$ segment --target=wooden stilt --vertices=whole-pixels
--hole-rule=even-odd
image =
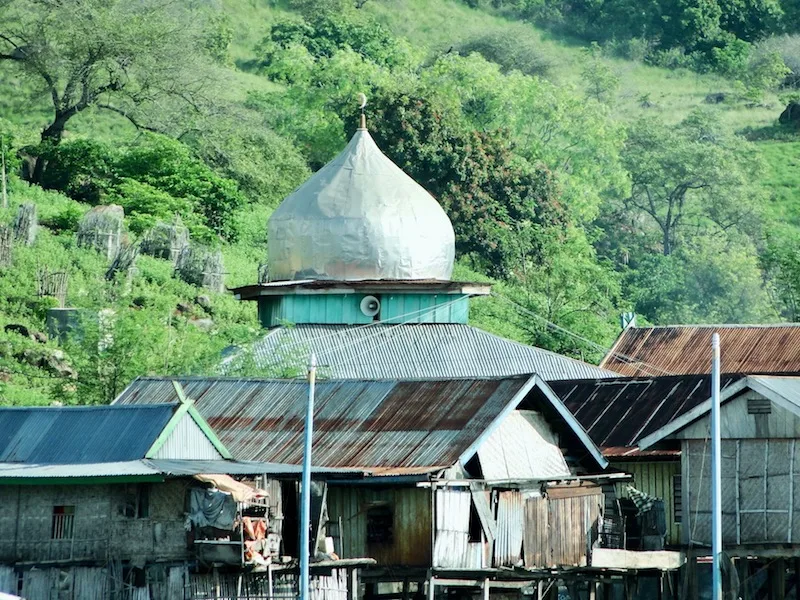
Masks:
[[[489,600],[490,594],[490,583],[488,578],[483,580],[482,588],[483,596],[483,600]]]
[[[358,569],[351,569],[349,573],[348,584],[349,591],[349,596],[350,600],[358,600],[359,591],[358,588]],[[270,600],[271,600],[272,588],[272,584],[270,579]]]
[[[739,557],[736,561],[736,566],[739,583],[739,598],[742,600],[750,600],[748,590],[747,581],[749,574],[748,561],[748,557]]]
[[[429,573],[427,580],[427,600],[435,600],[435,578]]]
[[[410,600],[410,582],[408,578],[403,579],[402,590],[402,600]]]
[[[697,557],[695,553],[690,550],[689,555],[687,558],[687,565],[688,583],[687,590],[688,594],[687,598],[693,600],[699,598],[699,595],[697,565]]]

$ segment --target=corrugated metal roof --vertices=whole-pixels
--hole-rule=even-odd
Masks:
[[[319,381],[316,386],[313,464],[325,467],[375,469],[384,474],[416,473],[450,467],[478,439],[526,386],[529,376],[511,378],[398,381]],[[295,464],[301,464],[304,418],[308,388],[305,381],[222,378],[177,378],[187,395],[232,453],[239,459]],[[123,404],[162,403],[174,399],[175,392],[170,379],[140,378],[133,382],[115,402]]]
[[[33,407],[17,408],[0,408],[0,463],[28,463],[32,464],[65,463],[80,464],[128,461],[142,459],[172,416],[176,404],[160,404],[152,406]]]
[[[260,474],[279,475],[300,475],[302,467],[297,465],[223,460],[206,461],[200,460],[143,460],[73,464],[30,464],[0,463],[0,480],[7,479],[79,478],[118,477],[187,476],[198,474],[254,475]],[[348,477],[356,478],[364,475],[362,471],[313,467],[311,472],[317,475]]]
[[[622,378],[611,380],[585,380],[552,382],[551,387],[577,419],[606,456],[618,457],[627,454],[620,449],[634,449],[641,438],[655,431],[699,405],[710,397],[710,375],[690,375],[686,376]],[[743,378],[741,375],[723,375],[720,385],[724,388]],[[613,448],[610,454],[605,454],[608,448]]]
[[[601,362],[601,366],[625,376],[654,376],[710,373],[711,359],[711,336],[716,331],[720,336],[722,370],[727,373],[759,374],[800,373],[800,324],[782,324],[778,325],[721,325],[675,326],[641,328],[631,327],[623,331],[610,352]]]
[[[304,373],[308,355],[312,350],[316,353],[323,375],[338,379],[499,377],[535,373],[547,381],[570,379],[618,377],[616,373],[542,349],[511,341],[470,326],[461,324],[398,324],[361,327],[333,325],[301,325],[275,328],[253,346],[255,359],[260,366]]]

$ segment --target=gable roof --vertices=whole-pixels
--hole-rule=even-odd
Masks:
[[[0,409],[0,463],[35,465],[77,465],[107,463],[120,463],[150,458],[169,459],[230,459],[230,454],[190,402],[172,402],[140,406],[5,407]],[[189,442],[191,448],[181,448]]]
[[[720,403],[724,404],[736,397],[748,388],[755,391],[776,404],[794,414],[800,416],[800,377],[758,376],[749,376],[740,379],[720,392]],[[647,448],[672,435],[711,412],[711,401],[710,397],[686,413],[641,439],[639,444],[643,448]]]
[[[711,357],[711,335],[717,331],[720,337],[722,368],[725,373],[763,374],[800,373],[800,324],[781,324],[777,325],[696,325],[653,327],[630,327],[624,330],[599,366],[626,376],[653,376],[710,373]]]
[[[275,328],[253,345],[255,363],[264,368],[272,367],[303,374],[311,349],[316,353],[323,376],[338,379],[502,377],[535,373],[546,381],[582,378],[600,378],[617,377],[616,373],[559,354],[506,339],[464,324],[385,324],[363,327],[336,325],[299,325]]]
[[[710,375],[689,375],[685,376],[620,378],[604,380],[584,380],[552,382],[551,387],[607,457],[637,456],[643,454],[637,450],[638,441],[699,405],[710,397]],[[744,377],[740,375],[722,375],[721,388],[726,388]]]
[[[534,387],[550,390],[538,377],[526,375],[503,378],[440,379],[424,380],[323,380],[316,383],[313,464],[324,467],[355,468],[379,474],[424,474],[447,468],[470,459],[501,421],[513,411]],[[213,378],[179,378],[180,385],[238,459],[297,464],[302,462],[304,419],[308,388],[304,380]],[[134,381],[115,402],[121,404],[163,403],[175,397],[171,379],[141,378]],[[586,453],[591,454],[604,468],[605,462],[598,450],[568,411],[551,392],[551,410],[564,411],[563,423],[584,443]]]

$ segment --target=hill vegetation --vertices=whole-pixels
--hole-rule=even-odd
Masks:
[[[437,197],[455,224],[459,262],[454,278],[493,280],[498,295],[473,302],[472,323],[506,336],[588,360],[597,359],[618,333],[620,313],[635,311],[642,323],[770,322],[800,318],[800,221],[797,166],[800,150],[797,121],[778,124],[778,117],[795,99],[800,75],[797,9],[792,2],[716,0],[636,3],[535,0],[226,0],[221,9],[202,3],[0,0],[0,148],[7,170],[7,206],[0,215],[0,395],[6,403],[107,402],[137,374],[212,373],[225,347],[250,343],[260,333],[254,310],[219,290],[221,276],[228,286],[254,282],[266,257],[266,219],[282,198],[342,149],[357,123],[357,94],[366,93],[369,128],[385,153]],[[43,337],[48,309],[61,304],[75,309],[77,334],[62,342]],[[32,205],[37,212],[38,231],[24,227]]]

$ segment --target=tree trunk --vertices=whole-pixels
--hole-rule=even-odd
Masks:
[[[669,256],[673,250],[673,246],[671,238],[671,230],[668,226],[663,229],[663,252],[664,256]]]
[[[57,113],[55,120],[41,132],[41,143],[53,146],[59,145],[62,140],[63,135],[69,116]],[[41,184],[45,170],[47,161],[40,155],[36,157],[33,173],[32,171],[30,183]]]

